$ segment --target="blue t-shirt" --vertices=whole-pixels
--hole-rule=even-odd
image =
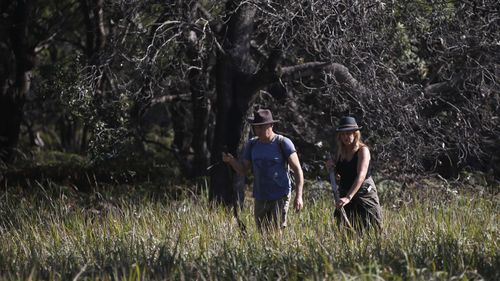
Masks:
[[[296,151],[294,146],[290,139],[283,137],[280,149],[280,141],[277,134],[270,143],[263,143],[257,139],[248,141],[244,149],[243,158],[251,162],[254,176],[253,189],[253,195],[256,200],[275,200],[281,198],[290,193],[291,189],[290,180],[288,176],[288,157]]]

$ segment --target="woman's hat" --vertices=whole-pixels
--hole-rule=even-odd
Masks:
[[[270,110],[266,109],[260,109],[256,111],[254,111],[254,115],[253,118],[248,118],[249,123],[252,125],[261,125],[275,123],[280,121],[278,120],[273,120],[272,114]]]
[[[336,132],[343,132],[361,130],[359,129],[363,128],[358,126],[355,118],[353,117],[347,116],[341,118],[338,126],[336,130]]]

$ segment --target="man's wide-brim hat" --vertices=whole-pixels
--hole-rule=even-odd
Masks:
[[[358,126],[355,118],[354,117],[346,116],[347,117],[342,117],[336,130],[336,132],[343,132],[356,131],[361,129],[363,127]]]
[[[260,109],[256,111],[254,111],[254,116],[250,118],[248,118],[248,122],[252,125],[259,125],[270,124],[274,123],[279,122],[279,120],[275,120],[273,119],[271,111],[267,109]]]

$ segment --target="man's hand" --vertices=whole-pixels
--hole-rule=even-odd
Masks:
[[[296,211],[300,211],[303,207],[303,203],[302,196],[297,196],[296,195],[295,200],[294,204],[295,208]]]
[[[229,153],[223,152],[222,153],[222,158],[223,162],[228,163],[229,163],[235,159],[234,156]]]
[[[247,160],[243,160],[242,163],[236,158],[231,154],[226,152],[222,152],[222,161],[225,163],[229,164],[239,175],[244,176],[248,173],[247,172],[250,168],[250,162]]]

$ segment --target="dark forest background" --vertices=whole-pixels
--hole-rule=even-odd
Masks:
[[[101,183],[158,181],[165,185],[208,177],[211,199],[229,203],[234,199],[232,185],[236,182],[219,160],[223,149],[235,153],[248,136],[249,129],[244,119],[256,108],[270,108],[281,122],[275,129],[290,137],[296,145],[307,178],[313,180],[322,176],[325,156],[330,150],[335,126],[340,117],[348,114],[356,117],[363,128],[363,137],[372,150],[376,172],[384,177],[406,180],[413,175],[436,174],[446,179],[459,180],[478,173],[489,183],[498,183],[500,176],[500,13],[497,0],[471,1],[353,1],[349,0],[257,1],[47,0],[1,0],[0,5],[0,180],[5,187],[24,184],[32,180],[52,179],[85,191]]]

